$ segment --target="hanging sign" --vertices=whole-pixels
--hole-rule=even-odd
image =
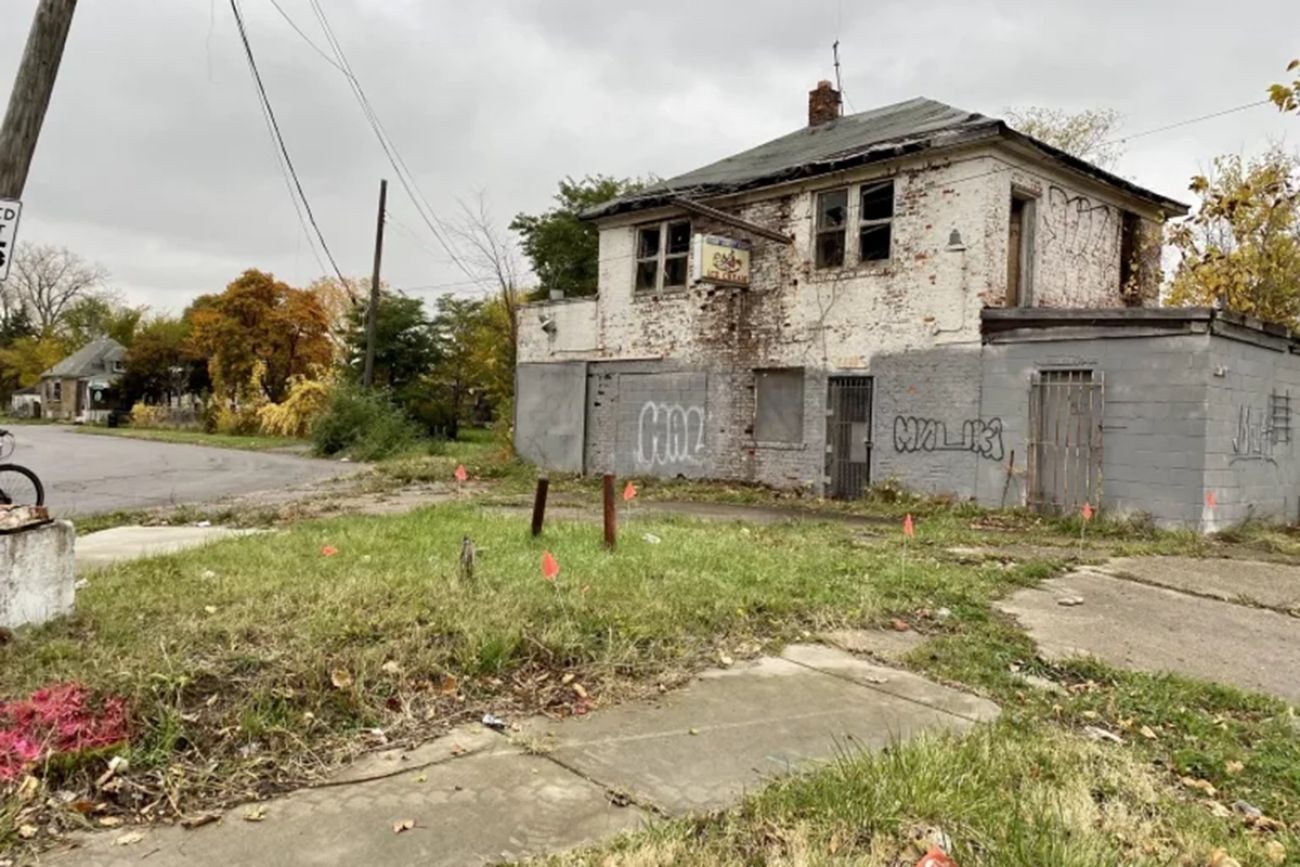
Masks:
[[[747,287],[750,282],[751,243],[721,236],[702,234],[695,234],[693,248],[693,277],[695,282],[706,282]]]

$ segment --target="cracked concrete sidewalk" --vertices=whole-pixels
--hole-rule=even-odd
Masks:
[[[261,822],[244,821],[244,807],[228,811],[220,822],[190,831],[174,826],[84,834],[73,849],[49,856],[45,863],[89,867],[146,863],[149,867],[342,864],[429,865],[489,864],[580,847],[667,817],[729,806],[777,777],[842,756],[845,750],[880,748],[925,731],[962,731],[999,714],[992,702],[822,645],[793,645],[782,654],[712,671],[652,704],[633,703],[563,720],[527,719],[509,737],[472,725],[409,752],[378,754],[348,768],[332,783],[264,802]],[[398,834],[396,824],[414,822]]]
[[[1300,607],[1300,567],[1275,563],[1171,557],[1137,557],[1111,560],[1101,566],[1085,567],[1017,593],[998,606],[1016,617],[1037,643],[1044,658],[1057,660],[1089,654],[1120,667],[1156,673],[1171,672],[1269,694],[1300,705]]]

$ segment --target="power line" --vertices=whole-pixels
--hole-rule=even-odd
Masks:
[[[414,177],[367,96],[330,24],[326,15],[318,0],[309,0],[335,59],[330,63],[345,76],[366,118],[399,180],[422,220],[455,265],[470,279],[479,279],[464,262],[446,237],[449,233],[414,182]],[[295,24],[292,28],[319,53],[323,53]],[[276,3],[281,15],[292,21]]]
[[[284,161],[284,165],[292,178],[294,187],[302,203],[303,209],[329,262],[340,281],[346,282],[317,222],[293,163],[256,62],[254,53],[250,43],[242,14],[237,0],[230,0],[242,45],[254,80],[265,115]]]
[[[1106,145],[1123,143],[1135,139],[1213,119],[1264,105],[1270,104],[1270,100],[1264,99],[1177,122],[1108,141],[1101,144]]]

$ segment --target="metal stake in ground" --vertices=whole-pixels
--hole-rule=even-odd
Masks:
[[[616,541],[616,519],[615,492],[614,488],[615,478],[613,474],[603,474],[604,524],[604,541],[606,548],[612,551],[615,547]]]
[[[548,477],[539,477],[537,482],[532,514],[531,535],[536,538],[542,533],[549,483]]]

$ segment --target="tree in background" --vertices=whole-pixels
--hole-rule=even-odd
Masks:
[[[1037,106],[1006,109],[1006,122],[1015,130],[1103,168],[1112,168],[1123,155],[1123,149],[1115,140],[1116,132],[1124,117],[1114,109],[1090,109],[1074,112]]]
[[[100,337],[109,337],[126,347],[131,346],[137,328],[146,311],[146,307],[131,307],[122,303],[115,297],[106,293],[83,295],[66,308],[62,314],[58,329],[65,337],[70,346],[78,348]]]
[[[118,388],[122,403],[128,406],[141,402],[164,405],[185,394],[204,395],[211,389],[206,359],[195,354],[191,342],[191,326],[189,318],[160,315],[146,321],[139,327],[125,357],[125,372]]]
[[[598,230],[594,224],[580,219],[582,213],[596,206],[644,188],[647,182],[637,179],[617,179],[595,174],[579,180],[567,178],[561,181],[551,209],[536,215],[519,213],[508,227],[520,236],[522,248],[539,282],[538,288],[529,296],[535,299],[545,298],[551,290],[559,290],[572,298],[596,294],[598,281]]]
[[[12,391],[21,388],[30,388],[40,382],[41,374],[64,358],[70,351],[66,342],[58,336],[30,334],[13,339],[8,345],[0,347],[0,377]]]
[[[454,437],[462,421],[483,421],[488,411],[482,389],[482,372],[476,365],[475,342],[484,307],[484,301],[444,294],[437,300],[431,324],[439,351],[439,362],[429,375],[433,395],[442,412],[449,437]]]
[[[59,327],[66,311],[78,301],[101,290],[107,278],[107,271],[100,265],[88,263],[79,256],[67,249],[48,245],[20,245],[15,254],[9,279],[18,302],[26,310],[40,333],[51,333]]]
[[[1237,155],[1215,158],[1212,172],[1194,177],[1189,187],[1201,201],[1192,216],[1168,228],[1167,239],[1180,256],[1167,299],[1171,305],[1208,305],[1248,314],[1300,330],[1300,160],[1276,147],[1256,158],[1247,160]]]
[[[237,402],[252,400],[251,383],[260,380],[261,397],[277,403],[286,395],[292,377],[315,377],[327,368],[334,357],[334,346],[330,338],[328,316],[317,295],[308,290],[295,289],[265,273],[251,268],[229,285],[221,295],[199,297],[190,308],[192,350],[207,358],[214,391],[226,400]],[[253,376],[261,365],[260,376]]]
[[[381,290],[376,321],[376,348],[374,362],[374,383],[378,387],[390,390],[394,401],[405,407],[411,407],[425,392],[424,381],[440,360],[440,352],[436,337],[421,300],[390,290]],[[359,305],[349,313],[349,328],[346,335],[346,379],[359,384],[363,372],[367,338],[367,310]]]
[[[1295,73],[1296,77],[1290,84],[1276,83],[1269,87],[1269,99],[1284,113],[1300,113],[1300,59],[1295,59],[1290,62],[1286,68],[1288,73]]]

